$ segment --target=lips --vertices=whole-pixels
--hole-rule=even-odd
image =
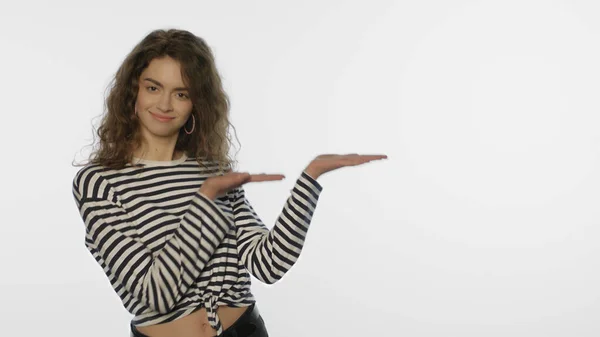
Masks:
[[[161,121],[168,121],[174,119],[174,117],[163,116],[158,114],[155,114],[150,112],[150,114],[158,120]]]

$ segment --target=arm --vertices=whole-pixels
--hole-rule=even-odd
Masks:
[[[164,247],[155,258],[152,252],[141,242],[135,229],[136,225],[127,212],[122,206],[112,186],[99,173],[83,171],[73,179],[73,194],[86,228],[85,245],[104,270],[109,279],[114,279],[145,306],[159,313],[169,312],[198,276],[227,232],[233,225],[214,202],[197,191],[192,198],[188,209],[182,219],[178,228],[168,239]]]
[[[250,273],[264,283],[272,284],[281,279],[286,272],[295,264],[301,252],[305,239],[322,187],[318,182],[304,171],[298,179],[273,228],[269,231],[256,213],[245,195],[244,189],[240,186],[234,190],[233,203],[234,220],[237,230],[238,252],[242,261]]]

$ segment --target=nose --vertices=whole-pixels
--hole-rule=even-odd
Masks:
[[[161,95],[158,102],[157,107],[159,109],[164,112],[169,111],[172,109],[171,100],[170,94],[166,93],[162,95]]]

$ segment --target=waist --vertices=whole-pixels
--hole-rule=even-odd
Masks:
[[[208,320],[206,309],[203,307],[186,316],[170,322],[157,324],[148,326],[136,327],[137,331],[143,334],[141,337],[210,337],[218,335],[216,330],[212,328]],[[232,326],[250,307],[237,307],[219,306],[216,311],[224,331]]]

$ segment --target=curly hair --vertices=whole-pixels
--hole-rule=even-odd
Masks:
[[[158,29],[153,31],[140,41],[126,57],[109,84],[110,93],[106,99],[104,108],[106,112],[97,131],[99,142],[86,163],[74,165],[79,166],[90,164],[98,164],[111,169],[120,169],[133,160],[133,151],[139,147],[142,139],[139,129],[139,121],[133,113],[139,87],[138,79],[143,71],[153,59],[168,56],[179,62],[181,66],[182,78],[189,88],[189,95],[193,105],[192,114],[196,120],[194,131],[188,135],[180,128],[175,148],[176,151],[183,151],[189,156],[195,157],[199,164],[204,167],[204,160],[217,162],[220,170],[232,168],[237,161],[230,158],[228,154],[231,147],[231,139],[228,132],[229,126],[233,127],[229,120],[230,101],[223,88],[221,79],[216,67],[214,56],[211,49],[203,39],[185,30],[173,29]]]

